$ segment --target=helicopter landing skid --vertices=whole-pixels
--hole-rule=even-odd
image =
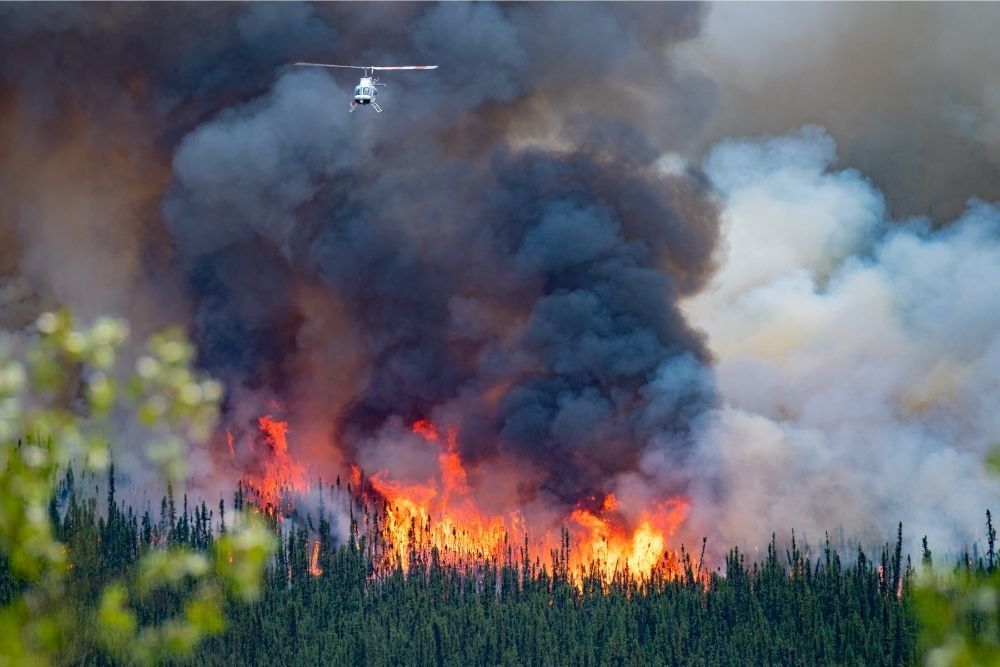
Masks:
[[[380,108],[378,104],[373,101],[372,100],[371,104],[377,113],[382,113],[382,109]]]
[[[358,106],[359,106],[357,103],[352,100],[350,103],[349,109],[349,113],[353,113],[357,107]]]

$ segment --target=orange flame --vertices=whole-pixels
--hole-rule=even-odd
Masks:
[[[602,503],[602,511],[607,512],[616,510],[618,505],[617,500],[614,494],[607,494]]]
[[[425,483],[403,483],[389,479],[385,471],[380,471],[370,477],[371,485],[387,502],[384,529],[393,552],[387,555],[386,567],[400,564],[404,569],[409,569],[411,552],[425,552],[436,548],[442,560],[449,562],[502,556],[507,544],[508,526],[502,517],[483,517],[470,497],[465,468],[457,451],[457,434],[451,429],[447,432],[446,445],[438,458],[442,489],[433,479]],[[419,420],[412,425],[412,431],[429,442],[440,442],[439,430],[427,420]]]
[[[288,424],[269,415],[258,418],[258,427],[267,447],[267,455],[263,463],[263,472],[258,475],[247,475],[247,484],[259,494],[262,507],[271,506],[272,510],[279,505],[282,495],[286,491],[304,492],[308,490],[304,467],[293,460],[289,454],[287,440]]]
[[[509,537],[525,529],[523,518],[516,511],[508,516],[488,516],[480,511],[471,495],[466,468],[458,451],[455,429],[447,429],[443,443],[438,427],[426,420],[418,420],[410,429],[426,441],[441,444],[437,476],[422,483],[389,479],[387,470],[380,470],[370,477],[371,487],[386,500],[383,535],[390,547],[382,567],[392,568],[398,565],[407,571],[415,554],[427,554],[436,549],[439,560],[455,563],[486,558],[502,559],[510,547]],[[680,574],[681,566],[667,542],[686,518],[690,508],[688,501],[679,497],[656,503],[646,510],[630,525],[619,510],[618,499],[612,494],[607,494],[596,512],[579,507],[569,515],[566,527],[572,542],[568,567],[578,576],[593,572],[608,580],[619,574],[645,578],[656,572],[670,576]],[[556,547],[551,535],[545,535],[539,544],[541,554]],[[351,472],[356,484],[360,479],[360,472],[354,467]]]
[[[439,434],[436,426],[428,420],[422,419],[415,422],[411,427],[414,433],[421,435],[425,439],[431,441],[437,441],[439,438]]]
[[[310,565],[308,570],[310,575],[314,576],[318,576],[322,575],[323,571],[322,567],[319,566],[319,557],[320,543],[317,539],[313,544],[310,561]]]
[[[657,569],[666,569],[665,574],[677,574],[676,563],[672,563],[674,554],[668,550],[667,538],[673,535],[687,517],[690,507],[686,499],[674,498],[653,505],[652,509],[643,511],[634,528],[629,530],[614,512],[617,506],[614,496],[610,495],[605,498],[600,515],[578,507],[569,518],[578,528],[569,530],[575,538],[575,547],[571,557],[571,566],[575,569],[596,569],[608,579],[619,573],[647,576]]]
[[[517,510],[501,516],[482,511],[474,498],[467,467],[460,454],[456,429],[443,429],[424,418],[411,424],[411,432],[437,448],[437,472],[424,481],[393,479],[386,468],[364,478],[358,465],[350,465],[350,479],[354,496],[385,502],[383,510],[374,517],[365,512],[364,528],[377,544],[376,571],[384,574],[398,567],[408,572],[413,566],[425,566],[433,556],[444,564],[467,565],[492,560],[497,563],[513,557],[512,538],[525,537],[523,558],[536,559],[566,551],[556,525],[543,526],[541,535],[529,536],[524,517]],[[595,575],[606,582],[622,576],[638,580],[657,575],[673,577],[683,574],[684,566],[669,542],[689,515],[690,505],[686,498],[675,497],[651,503],[640,512],[630,511],[610,492],[602,498],[593,497],[564,517],[563,526],[569,544],[568,559],[561,564],[578,583],[586,575]],[[281,518],[288,492],[308,492],[304,467],[294,461],[288,451],[288,424],[267,414],[258,419],[259,432],[263,435],[266,456],[257,475],[247,475],[246,484],[256,491],[260,512]],[[313,542],[307,571],[314,576],[322,575],[319,540]],[[227,431],[227,441],[232,451],[232,436]]]

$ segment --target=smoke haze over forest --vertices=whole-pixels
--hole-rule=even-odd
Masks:
[[[995,296],[1000,274],[1000,119],[1000,46],[984,31],[1000,22],[997,6],[595,4],[92,4],[0,5],[0,327],[20,332],[44,309],[64,305],[83,316],[123,314],[140,335],[175,322],[187,327],[199,349],[199,363],[228,386],[224,426],[239,438],[252,436],[255,417],[270,410],[288,422],[290,446],[312,472],[332,477],[352,465],[410,480],[433,475],[437,461],[408,426],[423,418],[455,428],[474,499],[485,512],[520,511],[543,525],[613,492],[626,518],[667,497],[688,497],[691,513],[678,534],[688,543],[759,544],[774,530],[843,531],[877,540],[899,522],[949,548],[978,534],[982,512],[999,497],[982,461],[1000,438],[1000,311]],[[296,61],[438,65],[434,72],[391,73],[381,113],[347,113],[353,74],[291,66]],[[253,461],[226,461],[222,434],[201,452],[193,485],[212,490]],[[139,477],[142,457],[119,451],[126,468]]]

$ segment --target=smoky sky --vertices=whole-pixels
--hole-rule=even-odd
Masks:
[[[381,465],[372,444],[392,429],[428,417],[459,427],[462,452],[473,464],[498,459],[522,461],[536,472],[520,491],[526,500],[544,493],[571,504],[609,490],[616,477],[638,497],[660,497],[694,487],[706,505],[722,508],[690,460],[706,421],[734,399],[716,386],[721,336],[713,318],[690,320],[688,304],[725,276],[728,249],[739,241],[750,257],[781,246],[766,238],[725,238],[726,184],[693,166],[726,137],[792,132],[805,123],[824,123],[839,148],[829,165],[860,168],[885,196],[884,230],[920,213],[945,228],[959,218],[970,196],[997,197],[996,40],[961,38],[993,24],[973,8],[908,7],[704,5],[689,3],[352,3],[46,4],[0,4],[0,326],[19,330],[42,309],[64,304],[86,316],[109,312],[129,316],[138,334],[180,321],[197,342],[200,364],[227,384],[226,425],[238,432],[262,412],[275,411],[315,439],[308,458]],[[356,79],[350,72],[294,67],[298,60],[350,64],[437,64],[436,71],[390,73],[378,100],[386,113],[346,110]],[[821,281],[837,258],[809,261]],[[823,211],[824,190],[802,190],[817,201],[806,209]]]
[[[686,325],[673,302],[704,278],[715,235],[714,214],[701,182],[691,177],[664,177],[645,158],[656,153],[618,123],[600,125],[601,134],[571,153],[537,150],[512,151],[503,141],[483,147],[479,156],[455,155],[434,131],[420,132],[394,150],[382,150],[381,137],[355,134],[350,117],[328,115],[323,91],[338,94],[323,72],[289,71],[268,96],[190,134],[174,159],[175,183],[165,200],[165,217],[197,271],[191,284],[198,294],[213,294],[219,285],[226,294],[203,303],[197,326],[204,348],[222,350],[218,362],[224,374],[237,364],[240,377],[253,384],[263,375],[281,377],[285,349],[279,335],[305,314],[281,306],[295,301],[265,256],[250,253],[249,237],[282,250],[275,262],[323,283],[339,299],[359,340],[366,367],[350,383],[357,391],[336,420],[337,437],[344,443],[361,443],[395,415],[412,422],[461,399],[462,442],[471,457],[513,452],[552,470],[552,490],[568,497],[595,491],[608,475],[633,464],[645,441],[638,427],[656,371],[678,355],[708,361],[700,337]],[[234,337],[245,342],[247,337],[277,351],[276,355],[228,355]],[[683,435],[689,413],[679,407],[661,423]],[[688,399],[707,405],[712,397],[700,385]],[[498,401],[475,397],[500,388]],[[317,123],[329,141],[315,141]],[[621,157],[608,144],[628,148]]]
[[[930,215],[936,225],[948,224],[960,216],[970,198],[1000,199],[1000,90],[995,73],[1000,65],[1000,49],[992,31],[1000,19],[1000,7],[990,3],[848,3],[716,3],[708,7],[699,36],[679,46],[677,58],[714,81],[719,98],[698,142],[703,150],[723,138],[764,133],[780,135],[809,123],[822,124],[838,142],[840,165],[861,169],[884,193],[892,216]]]
[[[70,113],[101,134],[149,147],[123,169],[156,172],[161,186],[137,197],[144,227],[127,212],[108,231],[119,236],[133,267],[108,279],[140,284],[149,301],[169,292],[198,342],[200,364],[229,384],[231,401],[277,400],[294,419],[297,401],[308,395],[337,445],[358,449],[393,416],[406,422],[448,411],[461,426],[463,447],[472,459],[513,454],[543,468],[548,490],[568,499],[598,491],[609,475],[632,467],[654,431],[673,433],[681,457],[692,413],[712,402],[712,391],[699,383],[665,409],[655,381],[676,358],[708,362],[702,339],[685,322],[674,302],[707,280],[717,226],[705,184],[693,174],[661,174],[652,163],[711,106],[711,84],[673,71],[667,52],[671,44],[696,36],[704,9],[696,5],[322,5],[260,3],[244,5],[33,5],[3,8],[4,91],[11,125],[29,124],[42,139]],[[438,72],[393,75],[381,103],[389,113],[345,113],[353,76],[292,67],[297,60],[369,64],[439,63]],[[325,329],[302,300],[302,291],[318,289],[336,306],[340,334]],[[59,301],[43,277],[34,280],[35,291]],[[348,371],[334,362],[346,352],[356,360]],[[113,159],[101,146],[81,159]],[[643,89],[629,84],[629,77],[643,77]],[[41,243],[22,230],[23,244]],[[315,362],[300,374],[305,355]]]
[[[959,218],[936,228],[928,217],[888,224],[886,196],[860,170],[835,168],[838,145],[825,129],[808,126],[783,136],[733,139],[716,145],[705,161],[705,170],[723,196],[721,235],[724,256],[709,285],[682,306],[690,321],[707,332],[720,407],[702,422],[693,505],[693,524],[714,526],[724,545],[740,542],[754,545],[771,525],[780,537],[791,526],[811,540],[840,527],[849,528],[845,539],[877,544],[902,520],[909,547],[915,553],[923,534],[942,552],[958,552],[982,531],[982,514],[1000,500],[1000,483],[982,461],[997,447],[998,417],[993,407],[1000,396],[1000,312],[995,303],[995,286],[1000,280],[1000,206],[974,199]],[[720,475],[725,497],[720,498],[706,481]]]

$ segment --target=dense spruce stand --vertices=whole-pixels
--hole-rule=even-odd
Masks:
[[[765,557],[753,561],[736,548],[730,551],[722,568],[703,576],[689,551],[681,554],[681,577],[652,576],[642,581],[624,574],[608,579],[597,573],[570,573],[568,535],[546,561],[529,558],[525,547],[511,543],[505,558],[454,562],[410,544],[409,569],[381,567],[376,561],[378,506],[361,495],[350,495],[351,537],[338,544],[322,504],[316,517],[291,515],[258,603],[229,605],[226,631],[202,644],[192,664],[217,665],[641,665],[664,664],[701,665],[911,665],[919,659],[912,591],[913,565],[901,556],[902,528],[875,560],[859,549],[851,559],[843,559],[828,541],[813,558],[793,538],[788,548],[779,548],[773,535]],[[131,579],[137,557],[146,550],[180,544],[206,550],[226,524],[226,501],[213,508],[166,493],[157,514],[123,506],[116,497],[113,466],[107,480],[106,508],[68,471],[51,506],[51,520],[68,550],[72,583],[88,608],[73,610],[83,618],[91,617],[100,587],[116,576]],[[141,619],[147,623],[177,613],[181,591],[163,590],[142,602]],[[66,656],[67,663],[110,666],[114,661],[82,637]],[[986,558],[964,558],[961,567],[986,574],[997,566],[992,542]],[[20,589],[4,562],[0,566],[0,600],[5,602]],[[229,508],[246,509],[253,495],[241,485]],[[338,483],[326,488],[327,494],[353,494],[349,486]],[[279,521],[265,509],[276,531]],[[925,542],[924,560],[931,559]]]

